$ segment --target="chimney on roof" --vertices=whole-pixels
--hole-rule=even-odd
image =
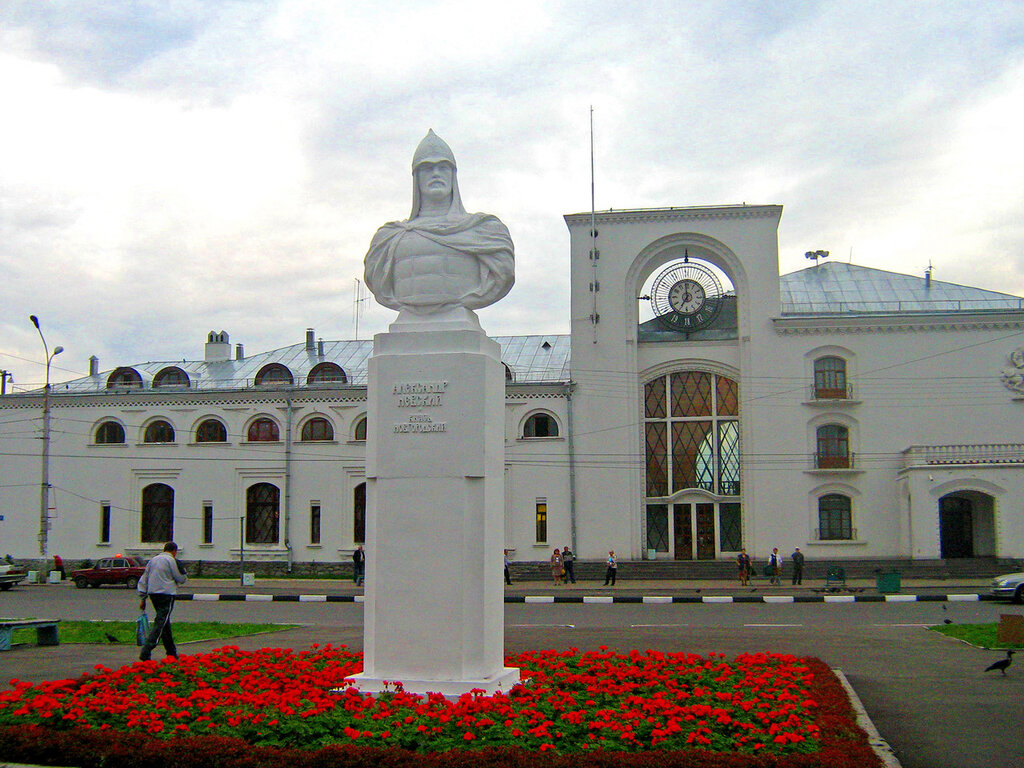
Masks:
[[[924,278],[925,282],[925,288],[930,290],[931,278],[933,268],[931,264],[925,270]]]
[[[323,358],[325,354],[324,340],[321,337],[317,342],[317,353],[319,358]]]
[[[316,348],[315,343],[315,332],[313,328],[306,328],[306,340],[305,347],[308,352],[314,352]]]
[[[231,347],[228,333],[223,330],[219,332],[213,331],[209,332],[207,342],[205,346],[205,362],[213,362],[228,361],[231,357]]]
[[[235,346],[235,360],[240,361],[245,360],[244,347],[242,343],[237,343]]]
[[[89,376],[97,376],[99,373],[99,358],[94,355],[89,357]]]

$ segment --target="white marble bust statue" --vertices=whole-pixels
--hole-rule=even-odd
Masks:
[[[430,129],[415,151],[412,166],[414,182],[412,211],[409,220],[385,223],[375,234],[365,259],[365,283],[379,303],[390,308],[422,317],[436,316],[460,307],[471,310],[495,303],[508,293],[514,282],[514,259],[513,246],[508,230],[498,218],[490,214],[465,212],[460,196],[455,158],[449,146]]]

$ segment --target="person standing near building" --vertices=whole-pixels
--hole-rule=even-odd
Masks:
[[[550,564],[553,581],[556,586],[563,582],[564,569],[560,551],[556,546],[550,559]]]
[[[799,547],[796,547],[794,552],[791,555],[791,559],[793,564],[792,585],[802,585],[804,562],[805,558]]]
[[[354,550],[352,555],[353,563],[353,579],[356,586],[362,585],[364,581],[365,569],[365,553],[361,544]]]
[[[614,551],[610,551],[606,562],[607,566],[606,571],[606,576],[604,584],[606,586],[610,585],[614,586],[616,581],[617,571],[617,562]]]
[[[740,585],[744,587],[748,585],[752,566],[751,559],[743,548],[737,557],[738,573]]]
[[[504,576],[506,585],[512,585],[510,574],[509,565],[509,550],[504,548]]]
[[[769,557],[768,565],[770,582],[771,585],[781,585],[782,559],[778,552],[778,548],[776,546]]]
[[[156,614],[149,633],[141,649],[139,660],[148,661],[156,644],[162,640],[167,656],[177,658],[178,654],[173,637],[170,618],[179,584],[183,584],[187,579],[187,575],[177,559],[178,547],[175,542],[170,541],[165,544],[162,552],[149,561],[136,587],[140,598],[140,610],[145,610],[147,597],[152,603]]]
[[[574,555],[568,546],[564,546],[562,552],[562,561],[566,580],[572,583],[576,583],[575,573],[574,572]]]

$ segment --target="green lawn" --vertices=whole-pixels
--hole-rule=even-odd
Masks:
[[[975,646],[988,649],[1003,648],[1022,648],[1024,645],[1018,644],[1006,644],[996,641],[998,623],[988,624],[955,624],[932,626],[930,629],[950,637],[964,641]]]
[[[136,625],[134,621],[62,621],[58,624],[61,643],[87,643],[135,645]],[[299,625],[207,622],[176,622],[172,623],[175,640],[179,643],[227,638],[291,629]],[[19,629],[14,632],[12,641],[33,644],[37,641],[35,629]]]

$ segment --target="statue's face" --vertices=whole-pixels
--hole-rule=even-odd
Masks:
[[[453,185],[454,169],[452,165],[446,161],[438,162],[425,162],[418,166],[416,172],[416,178],[421,200],[437,203],[445,202],[451,199]]]

